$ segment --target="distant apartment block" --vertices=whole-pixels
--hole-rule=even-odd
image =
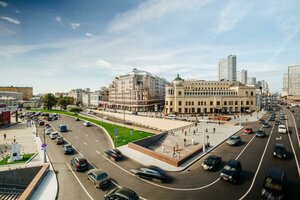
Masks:
[[[283,96],[285,97],[288,96],[288,80],[289,82],[288,77],[288,73],[285,73],[283,78],[283,82],[282,95]]]
[[[218,80],[223,81],[235,81],[236,79],[236,67],[237,63],[236,56],[234,55],[230,55],[225,58],[224,58],[219,61],[218,70]]]
[[[244,69],[240,71],[237,71],[237,81],[238,81],[244,84],[245,86],[247,83],[247,70],[244,70]]]
[[[300,65],[294,65],[296,66],[292,66],[288,67],[288,95],[291,96],[300,96]]]
[[[135,68],[130,73],[116,77],[112,82],[109,87],[109,106],[114,109],[122,109],[134,111],[152,111],[159,110],[163,107],[165,98],[165,87],[168,82],[163,78],[158,77],[153,75],[148,72],[139,70]]]
[[[0,91],[4,91],[17,92],[22,93],[23,97],[23,100],[28,100],[33,97],[33,88],[31,87],[22,87],[6,86],[0,86]]]
[[[173,84],[166,87],[165,112],[167,114],[179,114],[200,115],[210,113],[236,113],[248,111],[248,112],[257,110],[256,101],[256,88],[254,87],[247,86],[237,81],[214,81],[192,80],[188,80],[186,81],[182,79],[178,75],[173,82]]]
[[[79,88],[81,89],[72,89],[68,94],[68,96],[73,97],[75,101],[76,102],[83,103],[83,94],[86,94],[90,92],[90,89],[88,88],[83,89]]]

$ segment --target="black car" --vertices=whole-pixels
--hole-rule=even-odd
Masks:
[[[72,159],[71,162],[72,167],[77,171],[85,171],[89,169],[89,166],[87,160],[83,157],[76,157]]]
[[[269,169],[266,175],[263,183],[263,187],[261,191],[261,195],[263,198],[270,199],[275,199],[280,200],[278,199],[283,199],[283,193],[286,180],[285,172],[282,170],[278,168],[273,167]]]
[[[274,157],[281,158],[286,158],[287,154],[286,148],[285,148],[284,144],[278,143],[276,143],[274,148],[273,155]]]
[[[212,170],[217,168],[220,164],[222,160],[221,157],[215,155],[211,155],[207,157],[204,161],[202,165],[202,168],[205,170]]]
[[[161,182],[165,182],[169,180],[170,177],[168,176],[166,172],[158,167],[154,166],[150,166],[148,167],[143,167],[139,169],[135,169],[129,170],[133,173],[142,178],[154,180],[160,180]]]
[[[281,124],[281,121],[277,120],[275,121],[275,125],[277,125],[277,126]]]
[[[266,135],[265,131],[261,130],[258,130],[256,133],[256,137],[265,137]]]
[[[240,175],[242,170],[241,163],[239,161],[235,160],[229,160],[225,166],[220,174],[221,179],[227,181],[231,181],[229,182],[235,183]]]
[[[117,149],[109,149],[105,151],[106,156],[116,161],[119,160],[121,160],[123,157],[122,153]]]
[[[70,154],[74,154],[74,150],[75,151],[73,147],[71,146],[73,145],[67,144],[62,146],[64,147],[62,149],[64,153],[65,154],[69,155]]]
[[[120,187],[122,188],[117,188],[110,191],[106,194],[105,193],[104,199],[107,200],[114,200],[118,199],[123,200],[138,200],[139,198],[138,194],[132,190],[128,188],[124,187]]]

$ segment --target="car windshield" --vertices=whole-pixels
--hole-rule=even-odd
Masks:
[[[264,187],[268,189],[270,189],[276,191],[282,191],[282,187],[283,188],[281,184],[274,182],[273,183],[271,178],[267,178],[265,181]]]
[[[230,171],[235,171],[237,169],[229,165],[225,165],[224,169]]]
[[[97,177],[97,180],[105,179],[108,175],[105,173],[102,174]]]
[[[72,149],[72,146],[66,146],[66,149]]]
[[[215,159],[211,158],[207,158],[204,162],[204,164],[211,165],[212,165],[217,161]]]

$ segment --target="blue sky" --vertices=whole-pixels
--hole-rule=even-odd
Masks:
[[[201,0],[88,0],[0,0],[0,85],[33,86],[35,94],[47,92],[65,92],[75,88],[84,88],[88,87],[95,90],[102,86],[108,86],[115,76],[130,72],[134,67],[165,78],[170,81],[174,79],[178,72],[185,79],[192,78],[210,80],[217,80],[217,68],[219,59],[228,55],[237,55],[237,68],[248,70],[249,76],[255,76],[258,80],[265,79],[269,83],[271,91],[281,91],[283,74],[287,72],[287,66],[300,64],[300,37],[299,33],[300,25],[300,2],[296,0],[280,1],[247,0],[243,1]]]

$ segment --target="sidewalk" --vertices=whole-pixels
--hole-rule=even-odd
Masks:
[[[129,148],[128,149],[128,145],[123,146],[118,148],[124,155],[138,162],[143,165],[155,165],[167,171],[181,171],[185,169],[191,165],[212,150],[222,143],[227,140],[228,137],[234,134],[243,128],[238,126],[211,124],[201,123],[196,126],[177,131],[173,134],[169,134],[163,141],[160,141],[154,145],[148,148],[152,150],[163,154],[168,156],[173,157],[173,148],[177,143],[181,151],[180,156],[184,156],[203,145],[203,140],[207,141],[206,135],[209,136],[208,140],[211,146],[205,153],[201,153],[195,156],[185,163],[179,167],[176,167],[144,154]],[[192,139],[194,139],[195,145],[192,144]],[[184,145],[184,137],[186,140],[186,145]],[[162,144],[164,144],[165,148],[162,148]],[[212,131],[215,127],[215,132]],[[178,156],[176,154],[175,158]],[[205,136],[202,134],[205,133]]]
[[[37,155],[31,160],[27,163],[6,165],[4,166],[0,166],[0,171],[12,170],[15,169],[31,167],[35,166],[39,166],[43,164],[43,151],[41,148],[42,143],[39,137],[36,137],[35,132],[36,127],[26,126],[26,122],[22,122],[15,125],[9,127],[5,129],[0,129],[0,147],[7,146],[6,151],[3,151],[0,155],[2,160],[2,156],[9,155],[10,153],[10,145],[15,137],[20,147],[20,154],[29,153],[36,153]],[[50,166],[50,170],[44,178],[40,185],[34,193],[31,199],[35,200],[36,199],[54,200],[58,191],[58,185],[55,173],[51,165]],[[5,132],[7,136],[5,141],[3,135]],[[50,160],[47,158],[48,162]]]
[[[257,113],[256,112],[251,114],[243,115],[240,116],[240,115],[234,119],[233,117],[231,121],[235,122],[239,122],[237,123],[242,122],[240,123],[249,122],[253,122],[257,121],[266,113],[268,112],[264,111],[261,111]]]

